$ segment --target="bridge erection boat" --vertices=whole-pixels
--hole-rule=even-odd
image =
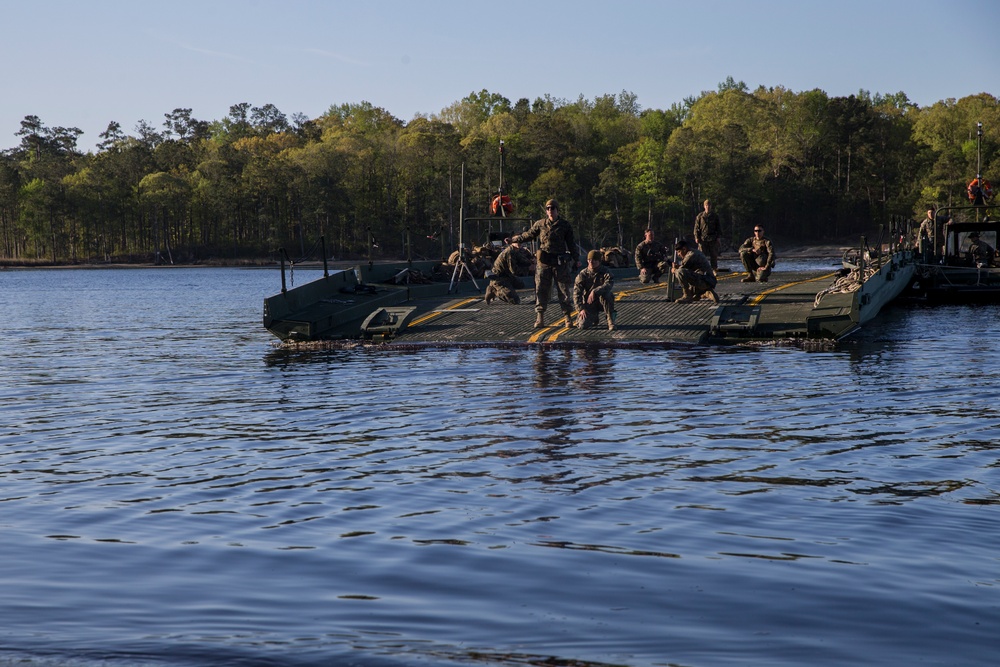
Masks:
[[[937,242],[924,243],[926,247],[920,254],[911,293],[925,298],[928,302],[946,304],[1000,301],[1000,259],[995,250],[1000,239],[1000,222],[986,214],[983,207],[962,206],[937,209],[936,218],[942,221]]]
[[[1000,258],[997,251],[1000,234],[1000,220],[995,219],[991,205],[995,194],[989,181],[983,178],[977,164],[977,175],[967,186],[969,204],[960,206],[950,206],[929,210],[929,218],[922,224],[918,240],[920,258],[911,292],[934,303],[998,302],[1000,298]],[[977,161],[981,163],[982,124],[978,123]]]

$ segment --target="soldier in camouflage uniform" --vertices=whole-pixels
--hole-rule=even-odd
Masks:
[[[713,209],[710,200],[706,199],[703,203],[704,210],[697,215],[694,227],[694,238],[702,253],[709,257],[712,270],[716,271],[718,267],[718,259],[722,235],[720,219]]]
[[[973,266],[991,267],[995,265],[995,261],[994,257],[996,252],[988,243],[980,240],[980,234],[975,231],[969,234],[970,246],[967,254]]]
[[[701,252],[688,246],[688,242],[682,239],[676,243],[676,253],[679,261],[675,262],[673,273],[675,279],[682,287],[684,296],[675,303],[690,303],[707,294],[714,303],[719,303],[719,298],[714,290],[717,280],[709,259]]]
[[[496,299],[513,304],[520,304],[520,298],[516,290],[524,288],[524,282],[517,276],[528,275],[533,268],[533,259],[530,253],[520,247],[520,243],[515,242],[506,246],[494,262],[489,284],[486,291],[485,301],[487,305]]]
[[[606,317],[608,330],[615,330],[615,318],[613,284],[613,276],[602,264],[602,253],[597,250],[592,250],[588,253],[587,260],[588,266],[577,275],[574,285],[574,303],[578,311],[578,317],[577,326],[582,329],[597,326],[600,312],[604,312]]]
[[[644,240],[638,244],[635,250],[635,267],[640,270],[639,277],[642,284],[656,283],[668,267],[668,250],[663,244],[655,240],[653,229],[646,229]]]
[[[572,300],[573,272],[579,265],[579,255],[572,228],[569,222],[559,217],[559,208],[557,200],[551,199],[546,202],[546,217],[535,222],[528,231],[510,238],[510,242],[522,242],[538,239],[539,245],[537,256],[535,281],[536,301],[536,315],[535,328],[544,327],[544,313],[549,301],[553,282],[555,282],[559,304],[565,316],[567,327],[573,327],[572,314],[573,309]]]
[[[748,274],[741,282],[752,282],[756,281],[767,282],[775,263],[775,255],[772,242],[762,235],[764,231],[762,226],[756,225],[753,231],[753,236],[747,239],[739,248],[740,257],[744,267]]]
[[[932,252],[935,235],[935,223],[934,208],[929,208],[925,219],[921,222],[918,233],[917,249],[921,254],[925,256]]]

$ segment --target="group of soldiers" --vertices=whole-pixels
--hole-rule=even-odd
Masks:
[[[580,265],[577,245],[571,224],[560,216],[558,202],[551,198],[545,205],[546,217],[535,222],[528,230],[505,239],[506,246],[494,262],[485,298],[487,305],[495,300],[516,304],[521,303],[517,291],[525,286],[518,276],[529,274],[534,264],[536,328],[545,327],[545,312],[549,303],[553,286],[567,327],[589,328],[597,325],[602,312],[609,331],[615,329],[616,318],[612,274],[604,265],[605,253],[600,250],[590,250],[585,267],[573,276]],[[721,231],[718,215],[713,211],[710,201],[705,200],[703,212],[696,217],[694,232],[696,248],[684,238],[674,244],[674,259],[665,245],[656,240],[653,229],[646,229],[644,240],[635,248],[634,259],[642,284],[656,283],[669,270],[684,293],[675,303],[691,303],[705,296],[715,303],[719,302],[716,288]],[[756,225],[751,236],[738,248],[741,260],[748,274],[742,282],[766,282],[775,264],[773,243],[763,235],[763,227]],[[522,247],[522,243],[538,241],[538,251],[533,255]]]

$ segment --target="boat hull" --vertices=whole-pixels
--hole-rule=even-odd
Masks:
[[[985,303],[1000,302],[1000,268],[994,267],[984,268],[922,264],[917,267],[912,288],[914,294],[934,304]]]
[[[429,271],[435,263],[418,262],[355,267],[351,270],[339,271],[264,299],[263,324],[266,329],[283,341],[306,341],[356,338],[361,335],[361,324],[377,309],[400,305],[410,300],[417,293],[447,292],[448,284],[441,283],[426,285],[392,284],[385,281],[409,269]]]
[[[880,263],[879,268],[866,278],[856,289],[819,295],[812,312],[807,316],[807,329],[811,335],[839,340],[850,335],[877,316],[882,309],[902,295],[912,283],[916,267],[916,262],[913,252],[908,250],[898,250]]]

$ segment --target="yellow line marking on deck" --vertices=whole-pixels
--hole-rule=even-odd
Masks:
[[[448,308],[441,310],[436,310],[424,315],[410,323],[408,327],[413,327],[426,322],[449,311],[460,309],[461,307],[481,299],[478,297],[472,297],[459,302]]]
[[[558,337],[570,330],[571,327],[566,327],[564,324],[561,328],[557,328],[557,330],[548,338],[546,342],[552,342],[557,341]],[[571,318],[575,319],[579,311],[572,311]]]
[[[837,272],[824,275],[806,280],[789,283],[764,291],[749,301],[751,306],[757,305],[765,298],[769,295],[793,286],[804,284],[830,278],[836,276]]]
[[[546,334],[554,328],[551,326],[542,328],[536,332],[531,335],[528,340],[529,343],[533,343],[538,342],[540,337]]]
[[[654,290],[665,289],[668,287],[668,283],[660,283],[650,286],[641,287],[631,290],[623,290],[617,293],[616,300],[620,299],[623,297]]]

